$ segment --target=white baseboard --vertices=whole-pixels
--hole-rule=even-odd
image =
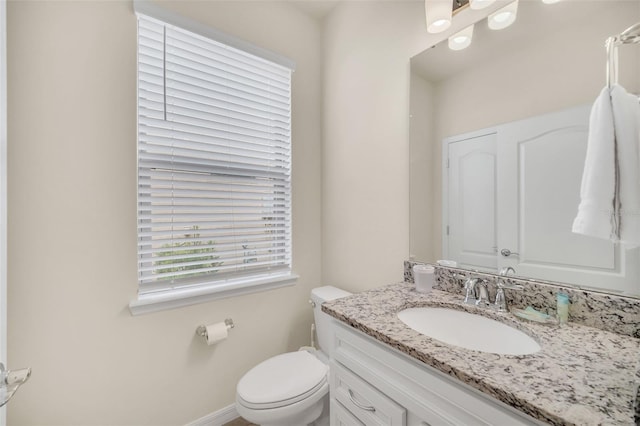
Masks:
[[[187,426],[221,426],[239,417],[239,415],[236,410],[235,405],[236,404],[232,404],[219,410],[211,413],[186,425]]]

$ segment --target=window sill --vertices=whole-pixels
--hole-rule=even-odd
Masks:
[[[129,303],[129,308],[132,315],[138,315],[181,307],[229,297],[243,295],[276,288],[294,285],[299,276],[294,274],[287,274],[285,275],[273,276],[253,279],[235,283],[222,285],[203,286],[191,288],[179,289],[173,289],[140,295]]]

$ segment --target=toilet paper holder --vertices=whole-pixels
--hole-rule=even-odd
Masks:
[[[196,330],[196,335],[200,336],[207,340],[208,338],[207,330],[205,325],[199,325]],[[225,325],[226,325],[228,330],[229,330],[235,327],[235,324],[234,324],[232,319],[228,318],[224,320]]]

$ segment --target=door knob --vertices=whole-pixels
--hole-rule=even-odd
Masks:
[[[31,374],[31,369],[29,368],[14,370],[6,370],[4,364],[0,362],[0,407],[4,406],[12,397],[20,386],[28,380]]]
[[[512,255],[519,256],[519,253],[512,252],[512,251],[506,248],[505,248],[500,251],[500,252],[502,256],[507,257],[508,257]]]

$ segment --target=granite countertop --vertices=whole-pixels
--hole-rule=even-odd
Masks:
[[[417,293],[412,283],[398,283],[324,303],[322,307],[323,311],[354,328],[539,420],[550,424],[567,425],[634,425],[636,390],[640,381],[640,339],[622,335],[572,323],[564,327],[521,320],[511,314],[463,304],[461,295],[435,290],[428,294]],[[400,321],[396,315],[400,310],[421,306],[451,307],[493,318],[517,328],[537,340],[542,350],[530,355],[502,355],[480,352],[446,344],[416,332]]]

